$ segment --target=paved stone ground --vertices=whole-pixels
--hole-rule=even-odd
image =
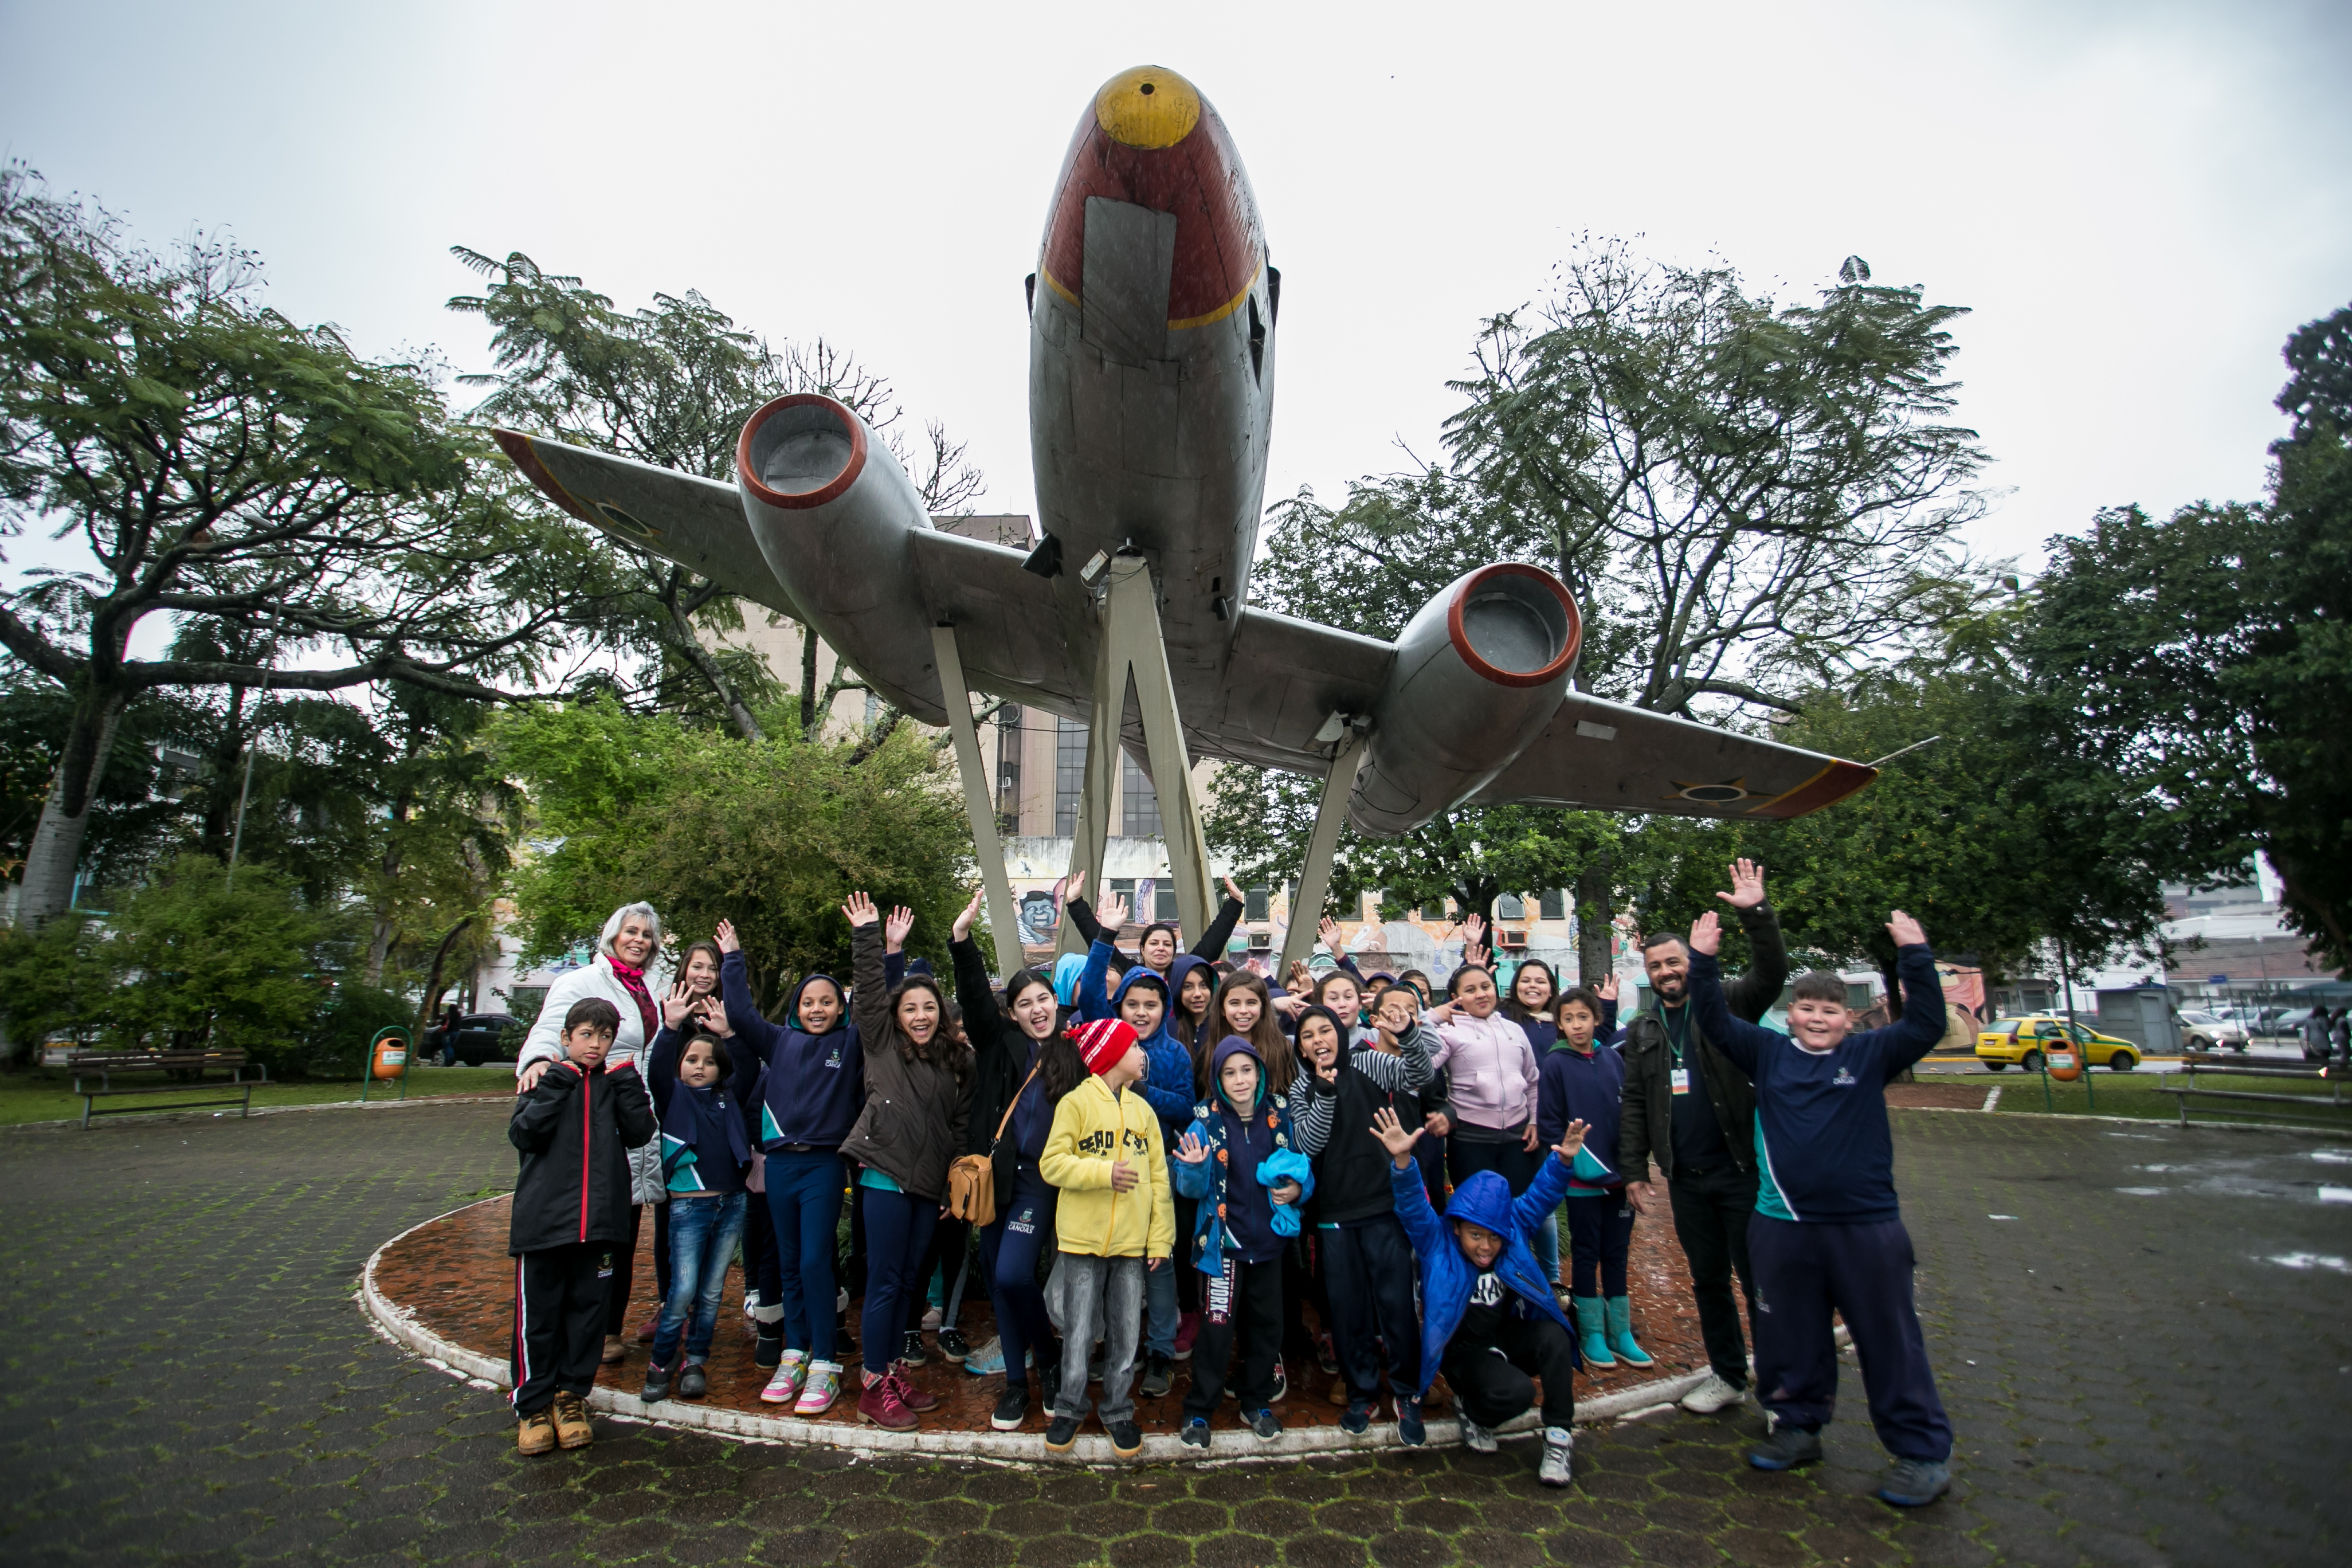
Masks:
[[[586,1454],[521,1461],[499,1399],[425,1367],[372,1335],[350,1300],[356,1271],[373,1247],[401,1228],[505,1184],[511,1172],[496,1107],[436,1106],[0,1135],[0,1187],[11,1204],[0,1303],[7,1322],[0,1559],[10,1563],[622,1561],[915,1564],[1528,1564],[1539,1563],[2343,1563],[2352,1534],[2345,1453],[2352,1441],[2352,1207],[2325,1191],[2352,1187],[2352,1152],[2294,1135],[1901,1112],[1897,1132],[1906,1203],[1923,1262],[1921,1302],[1960,1441],[1956,1496],[1906,1516],[1867,1498],[1877,1458],[1854,1380],[1825,1466],[1792,1478],[1747,1471],[1738,1452],[1755,1419],[1660,1417],[1581,1436],[1574,1491],[1541,1491],[1526,1443],[1491,1458],[1448,1453],[1268,1467],[1099,1473],[879,1464],[609,1423]]]

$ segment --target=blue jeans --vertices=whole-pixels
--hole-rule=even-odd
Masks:
[[[908,1306],[924,1286],[923,1274],[940,1208],[937,1199],[862,1185],[859,1194],[867,1245],[867,1279],[861,1316],[860,1338],[864,1369],[879,1377],[903,1353]]]
[[[1030,1173],[1017,1175],[1013,1194],[1002,1201],[997,1219],[980,1233],[980,1246],[992,1303],[996,1314],[1009,1387],[1025,1387],[1028,1376],[1023,1357],[1033,1352],[1041,1372],[1053,1350],[1053,1332],[1035,1268],[1041,1253],[1053,1246],[1058,1191]]]
[[[835,1273],[838,1225],[846,1181],[845,1163],[834,1150],[770,1152],[765,1162],[766,1199],[777,1258],[785,1349],[806,1352],[812,1360],[835,1362],[836,1287]]]
[[[747,1195],[739,1192],[698,1196],[673,1196],[667,1205],[670,1210],[669,1234],[672,1251],[670,1289],[662,1308],[652,1352],[654,1365],[669,1366],[683,1335],[688,1361],[698,1363],[708,1358],[726,1279],[743,1225]]]

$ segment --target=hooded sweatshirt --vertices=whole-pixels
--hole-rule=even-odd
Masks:
[[[1432,1054],[1433,1067],[1447,1069],[1454,1121],[1475,1129],[1499,1134],[1519,1129],[1536,1114],[1539,1076],[1538,1059],[1526,1030],[1498,1011],[1482,1019],[1459,1012],[1435,1027],[1441,1044]]]
[[[1145,1079],[1135,1088],[1161,1121],[1164,1144],[1192,1112],[1195,1102],[1195,1080],[1191,1052],[1170,1030],[1170,1007],[1163,1005],[1159,1026],[1139,1039],[1151,1064]],[[1166,980],[1140,965],[1129,969],[1115,994],[1106,1001],[1103,984],[1116,950],[1108,940],[1097,940],[1091,948],[1076,990],[1080,1015],[1087,1021],[1120,1016],[1129,991],[1143,984],[1160,989],[1164,1004],[1169,994]]]
[[[1507,1179],[1494,1170],[1475,1173],[1454,1190],[1443,1220],[1431,1206],[1415,1163],[1391,1170],[1394,1207],[1418,1258],[1422,1288],[1423,1335],[1420,1394],[1424,1395],[1441,1367],[1448,1342],[1461,1324],[1480,1272],[1461,1249],[1450,1220],[1465,1220],[1505,1237],[1505,1245],[1491,1268],[1510,1293],[1503,1310],[1515,1317],[1546,1316],[1569,1332],[1573,1352],[1575,1336],[1534,1258],[1527,1238],[1561,1202],[1572,1171],[1555,1154],[1549,1154],[1524,1194],[1513,1200]]]
[[[666,1026],[656,1035],[647,1059],[649,1085],[661,1131],[660,1149],[666,1193],[726,1193],[743,1190],[752,1147],[741,1110],[747,1097],[760,1093],[765,1070],[751,1051],[740,1048],[728,1052],[733,1069],[730,1082],[694,1088],[682,1080],[678,1068],[686,1047],[702,1035],[684,1036]]]
[[[1192,1254],[1196,1267],[1208,1275],[1222,1274],[1227,1251],[1243,1262],[1265,1262],[1279,1256],[1286,1239],[1274,1229],[1271,1193],[1256,1179],[1260,1165],[1276,1152],[1293,1148],[1286,1100],[1267,1091],[1264,1063],[1257,1051],[1241,1036],[1227,1036],[1219,1045],[1213,1058],[1209,1099],[1196,1106],[1190,1132],[1209,1149],[1209,1159],[1196,1163],[1176,1163],[1177,1191],[1200,1202]],[[1235,1056],[1245,1056],[1259,1068],[1256,1089],[1247,1110],[1236,1110],[1222,1090],[1222,1068]]]
[[[1386,1107],[1407,1127],[1421,1126],[1424,1116],[1420,1093],[1430,1083],[1431,1031],[1417,1024],[1401,1043],[1400,1054],[1390,1055],[1374,1045],[1361,1045],[1340,1054],[1336,1082],[1326,1084],[1310,1068],[1302,1069],[1295,1129],[1299,1150],[1314,1158],[1321,1186],[1320,1224],[1332,1227],[1392,1213],[1388,1152],[1370,1129],[1374,1110]],[[1318,1011],[1330,1017],[1328,1009],[1311,1008],[1302,1018]]]
[[[737,1043],[750,1049],[767,1068],[760,1127],[761,1147],[770,1153],[798,1145],[819,1150],[838,1149],[865,1107],[865,1085],[861,1040],[845,1007],[835,1028],[819,1037],[798,1028],[802,996],[811,984],[823,979],[846,1000],[848,988],[828,974],[814,973],[803,979],[792,993],[786,1015],[792,1023],[781,1026],[767,1021],[753,1004],[740,951],[722,956],[719,989]]]
[[[1137,1094],[1112,1091],[1099,1074],[1091,1074],[1057,1103],[1038,1167],[1045,1181],[1061,1191],[1053,1223],[1058,1251],[1088,1256],[1168,1258],[1174,1246],[1174,1217],[1158,1119]],[[1122,1194],[1112,1186],[1113,1167],[1122,1157],[1139,1173],[1136,1186]]]
[[[1213,1046],[1215,1040],[1195,1041],[1193,1027],[1175,1006],[1188,974],[1197,970],[1207,971],[1212,991],[1211,1010],[1214,1008],[1214,993],[1217,978],[1209,961],[1188,953],[1180,955],[1171,963],[1168,977],[1171,1010],[1166,1024],[1169,1032],[1189,1053],[1196,1044]],[[1207,1034],[1216,1026],[1213,1020],[1205,1015],[1198,1027],[1200,1033]]]

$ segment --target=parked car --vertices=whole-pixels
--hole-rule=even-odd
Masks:
[[[2211,1012],[2185,1010],[2179,1014],[2185,1044],[2189,1049],[2211,1051],[2226,1049],[2242,1052],[2247,1049],[2250,1031],[2242,1024]]]
[[[502,1034],[514,1021],[508,1015],[494,1013],[461,1015],[454,1034],[438,1026],[426,1031],[424,1046],[425,1059],[437,1064],[446,1059],[453,1044],[457,1060],[469,1067],[478,1067],[501,1057],[500,1043]]]
[[[2046,1053],[2070,1040],[2080,1047],[2083,1058],[2092,1066],[2105,1066],[2115,1071],[2129,1071],[2138,1064],[2140,1049],[2130,1042],[2047,1014],[2000,1020],[1977,1035],[1976,1058],[1991,1071],[2001,1071],[2012,1064],[2030,1073],[2040,1071]]]

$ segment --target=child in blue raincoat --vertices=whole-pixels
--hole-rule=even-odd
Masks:
[[[1598,1162],[1580,1173],[1586,1123],[1572,1121],[1523,1194],[1515,1199],[1499,1172],[1475,1172],[1454,1190],[1443,1221],[1429,1204],[1412,1151],[1424,1128],[1405,1128],[1385,1106],[1373,1113],[1373,1129],[1391,1157],[1392,1201],[1419,1261],[1423,1321],[1421,1395],[1442,1369],[1455,1396],[1465,1446],[1482,1453],[1496,1449],[1495,1428],[1537,1405],[1538,1379],[1545,1443],[1538,1477],[1548,1486],[1570,1484],[1573,1411],[1572,1371],[1580,1363],[1574,1336],[1532,1253],[1528,1239],[1562,1201],[1572,1173],[1599,1174]]]

